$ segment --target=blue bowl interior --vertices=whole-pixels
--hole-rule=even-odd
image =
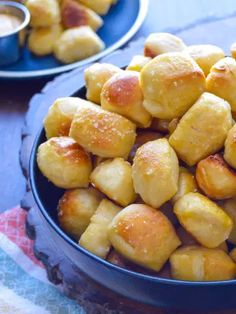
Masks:
[[[130,29],[134,23],[138,15],[140,7],[140,2],[135,0],[119,0],[117,4],[113,6],[107,15],[103,17],[104,23],[103,27],[98,31],[98,34],[106,44],[106,48],[110,47],[125,35]],[[30,71],[50,69],[57,68],[63,65],[52,56],[38,57],[34,55],[25,46],[21,59],[17,62],[7,66],[0,66],[0,71]],[[124,18],[124,15],[130,17],[128,18]]]

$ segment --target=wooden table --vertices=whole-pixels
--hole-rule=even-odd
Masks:
[[[46,83],[46,81],[33,81],[17,82],[19,81],[5,82],[0,80],[0,189],[1,193],[0,202],[0,212],[19,204],[25,190],[25,181],[19,163],[19,152],[21,144],[21,130],[23,126],[25,114],[28,106],[28,102],[34,93],[39,92]],[[150,6],[148,15],[146,20],[140,31],[136,34],[135,39],[141,36],[146,36],[151,32],[157,31],[183,29],[187,28],[193,24],[198,24],[205,20],[215,16],[220,17],[231,15],[236,9],[236,4],[234,0],[214,1],[216,0],[164,0],[150,0]],[[230,34],[225,34],[225,42],[229,42],[234,40],[232,33]]]

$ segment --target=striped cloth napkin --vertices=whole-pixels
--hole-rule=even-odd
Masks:
[[[84,314],[85,312],[76,302],[67,298],[60,292],[60,288],[53,285],[48,281],[44,267],[34,256],[33,251],[33,241],[26,236],[25,229],[25,220],[26,212],[19,207],[17,207],[0,214],[0,291],[0,313],[9,314],[78,314]]]

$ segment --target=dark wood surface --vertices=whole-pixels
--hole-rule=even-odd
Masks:
[[[23,207],[30,210],[28,215],[27,226],[28,233],[35,241],[35,251],[36,255],[45,264],[49,278],[53,283],[62,285],[65,294],[77,300],[85,308],[87,313],[135,313],[175,314],[187,314],[187,312],[173,310],[156,309],[129,300],[114,293],[97,284],[79,271],[63,253],[55,245],[50,239],[50,235],[45,227],[45,223],[40,215],[29,191],[26,196],[23,203]],[[41,122],[51,103],[58,97],[71,95],[83,85],[83,71],[79,69],[61,76],[55,79],[44,87],[41,93],[37,93],[30,102],[29,109],[26,118],[26,123],[23,132],[24,137],[22,153],[22,165],[26,174],[28,161],[32,143],[38,130],[41,126]],[[236,27],[236,13],[232,13],[234,14],[226,19],[219,18],[215,21],[208,21],[202,20],[201,22],[179,30],[177,33],[188,43],[210,42],[220,45],[225,49],[228,47]],[[127,64],[133,54],[139,53],[142,49],[144,38],[132,43],[125,50],[116,52],[102,60],[104,62],[110,62],[122,67]],[[234,314],[236,310],[231,311],[215,312],[206,314]],[[204,314],[204,312],[195,312],[193,308],[189,313]]]
[[[0,211],[3,211],[19,203],[24,193],[26,187],[24,178],[20,167],[19,158],[19,152],[21,144],[21,130],[23,126],[25,114],[28,108],[28,103],[30,99],[35,93],[40,91],[47,82],[31,80],[23,82],[16,81],[6,82],[0,80],[0,178],[0,189],[1,193],[0,204]],[[148,15],[146,20],[140,31],[136,34],[135,39],[141,36],[147,36],[150,32],[168,30],[176,31],[178,29],[183,29],[183,38],[185,37],[185,33],[184,29],[188,29],[191,26],[201,23],[207,19],[213,19],[231,15],[235,13],[236,9],[236,5],[235,0],[216,1],[214,0],[167,0],[163,1],[157,0],[150,0],[150,6]],[[234,28],[226,23],[223,33],[221,29],[212,29],[212,34],[205,36],[204,32],[197,34],[197,27],[195,30],[196,34],[194,38],[198,38],[199,41],[206,40],[217,43],[227,49],[230,42],[236,40],[236,32]],[[191,43],[191,37],[187,40]],[[228,32],[228,25],[230,29]]]

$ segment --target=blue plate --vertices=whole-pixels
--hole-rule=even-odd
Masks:
[[[9,66],[0,66],[0,78],[22,79],[23,78],[40,78],[55,75],[87,64],[95,61],[101,58],[125,44],[138,30],[146,17],[148,5],[148,0],[119,0],[117,4],[111,8],[108,14],[104,18],[104,26],[99,30],[98,34],[106,44],[106,49],[100,53],[84,60],[67,65],[64,65],[57,61],[53,56],[39,57],[35,56],[25,47],[21,59],[16,63]]]

